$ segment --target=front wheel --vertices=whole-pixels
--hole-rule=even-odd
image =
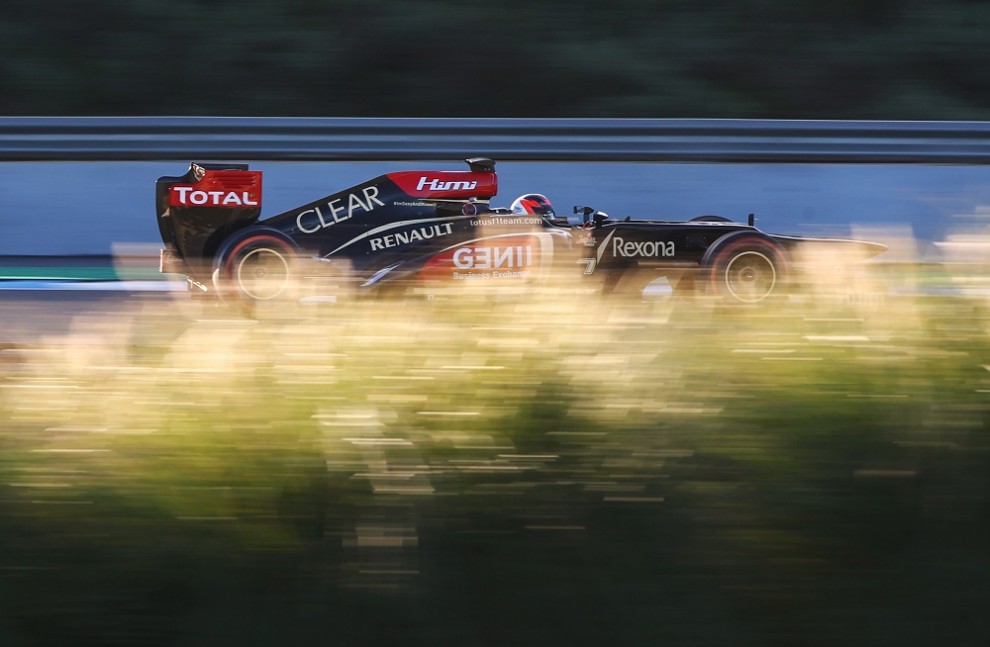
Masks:
[[[786,257],[779,245],[761,235],[748,234],[728,237],[712,246],[703,264],[707,273],[708,283],[713,294],[733,303],[748,305],[762,303],[783,293],[787,271]]]

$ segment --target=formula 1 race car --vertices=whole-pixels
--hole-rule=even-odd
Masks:
[[[884,245],[862,241],[771,235],[758,230],[751,219],[745,224],[712,215],[686,221],[616,220],[591,208],[574,207],[581,218],[575,223],[556,215],[549,201],[539,193],[519,197],[509,209],[489,206],[499,187],[494,161],[481,157],[467,159],[468,171],[404,171],[387,174],[262,220],[262,173],[242,164],[192,164],[184,175],[161,177],[156,182],[157,219],[162,240],[161,271],[186,275],[193,291],[249,304],[291,297],[300,281],[343,276],[361,291],[376,291],[388,286],[420,286],[447,283],[505,285],[544,280],[555,265],[600,277],[603,290],[612,292],[629,277],[642,277],[643,285],[665,275],[679,292],[713,294],[735,303],[757,303],[782,292],[795,268],[791,262],[800,248],[813,244],[840,248],[862,259],[884,252]]]

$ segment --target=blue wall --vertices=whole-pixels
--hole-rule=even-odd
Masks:
[[[500,189],[493,206],[508,206],[517,195],[529,192],[546,193],[561,214],[569,213],[574,204],[590,205],[617,217],[683,219],[702,214],[716,214],[742,220],[753,211],[761,228],[776,233],[847,236],[855,225],[888,226],[911,231],[922,243],[941,240],[956,226],[983,226],[981,218],[990,207],[990,166],[965,165],[690,163],[514,162],[498,162]],[[188,159],[168,162],[0,162],[0,255],[110,254],[117,243],[159,245],[154,210],[154,181],[158,176],[180,174],[188,167]],[[432,162],[252,162],[250,167],[264,171],[264,218],[384,173],[404,169],[465,169],[463,162],[455,159]]]

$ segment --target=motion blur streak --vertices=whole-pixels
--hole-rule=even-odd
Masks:
[[[3,350],[0,381],[0,641],[4,644],[380,644],[393,639],[411,645],[684,644],[978,644],[990,637],[990,515],[990,319],[985,295],[946,296],[940,288],[974,265],[850,267],[838,259],[802,259],[834,269],[819,284],[796,286],[791,299],[757,308],[732,308],[704,299],[609,300],[566,278],[508,296],[473,292],[258,309],[251,318],[189,300],[129,303],[76,321],[69,333]]]

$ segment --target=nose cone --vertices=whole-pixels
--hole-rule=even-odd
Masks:
[[[888,247],[883,244],[869,241],[855,240],[850,242],[855,249],[855,253],[865,259],[873,257],[887,251]]]

